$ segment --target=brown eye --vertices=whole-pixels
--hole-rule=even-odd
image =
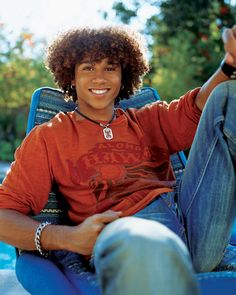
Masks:
[[[92,71],[93,70],[93,66],[89,65],[85,66],[83,66],[82,69],[84,71]]]
[[[110,65],[105,69],[108,71],[115,71],[117,69],[117,65]]]

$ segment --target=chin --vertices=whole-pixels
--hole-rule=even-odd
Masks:
[[[101,110],[105,109],[103,110],[110,108],[112,106],[114,106],[114,102],[113,104],[101,104],[101,101],[100,103],[89,105],[92,107],[90,108]]]

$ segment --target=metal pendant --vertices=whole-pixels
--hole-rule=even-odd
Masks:
[[[103,130],[104,137],[106,140],[110,140],[113,139],[113,135],[112,130],[111,128],[105,127]]]

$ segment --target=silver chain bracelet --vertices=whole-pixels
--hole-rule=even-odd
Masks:
[[[43,230],[46,226],[52,224],[49,222],[42,222],[37,228],[35,234],[35,240],[34,238],[36,248],[41,255],[45,257],[48,257],[49,255],[49,251],[43,251],[41,245],[41,235]]]

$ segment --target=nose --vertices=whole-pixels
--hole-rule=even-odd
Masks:
[[[100,83],[98,84],[105,83],[107,81],[106,76],[106,74],[103,69],[96,69],[93,74],[92,81],[94,83]]]
[[[107,81],[105,77],[101,75],[95,75],[92,80],[93,83],[101,84],[106,82]]]

